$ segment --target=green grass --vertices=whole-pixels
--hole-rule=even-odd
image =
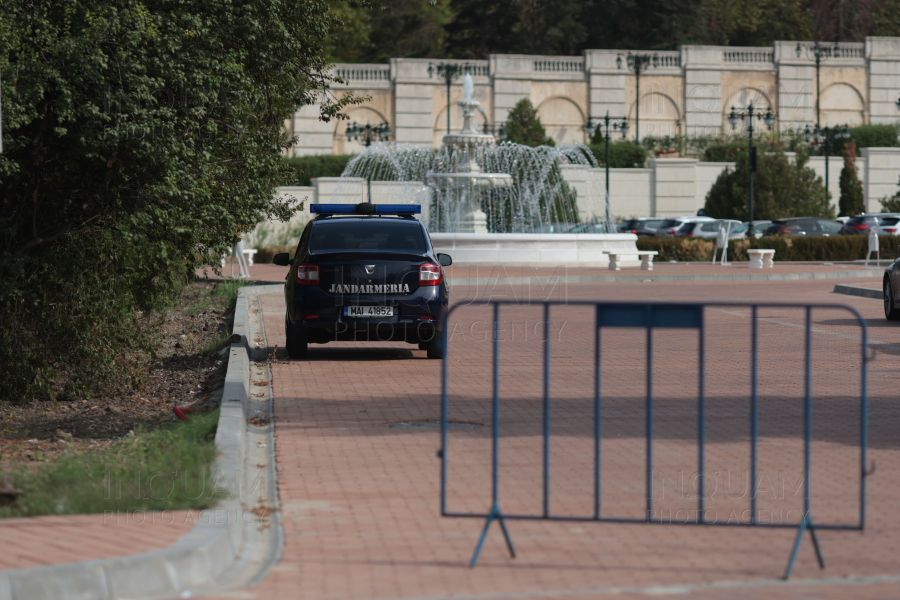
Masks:
[[[53,514],[85,514],[112,511],[195,509],[209,508],[226,495],[224,491],[215,487],[211,476],[212,462],[216,455],[214,440],[218,419],[218,410],[207,413],[191,413],[189,422],[176,422],[153,431],[136,430],[134,434],[95,452],[65,455],[46,463],[7,473],[16,487],[24,492],[12,506],[0,506],[0,517],[29,516]]]
[[[218,284],[214,293],[215,296],[223,299],[229,309],[234,307],[240,288],[246,286],[251,285],[251,282],[241,279],[228,279],[230,280],[225,280]]]

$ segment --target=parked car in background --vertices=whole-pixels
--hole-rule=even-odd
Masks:
[[[765,232],[772,223],[770,220],[753,220],[754,228],[754,238],[761,238]],[[749,222],[744,222],[729,233],[729,238],[746,238],[749,230]]]
[[[872,228],[880,228],[882,221],[889,218],[900,218],[900,214],[896,213],[873,213],[869,214],[862,214],[849,218],[844,224],[842,233],[849,234],[868,234]]]
[[[656,233],[657,236],[674,237],[682,226],[688,223],[694,223],[704,221],[715,221],[712,218],[703,216],[699,217],[691,216],[687,216],[683,217],[677,217],[666,219],[659,226]]]
[[[576,225],[567,232],[570,233],[593,234],[602,233],[607,233],[606,227],[605,223],[597,223],[591,222],[589,223],[581,223]]]
[[[878,226],[878,233],[881,235],[897,235],[900,230],[900,216],[887,216],[880,219]]]
[[[658,229],[666,219],[649,217],[647,218],[635,218],[624,220],[617,230],[621,233],[634,233],[640,236],[655,236]]]
[[[566,222],[550,222],[541,224],[533,229],[533,233],[567,233],[577,224]]]
[[[773,221],[766,231],[764,235],[796,235],[819,236],[827,237],[837,235],[841,233],[842,227],[840,223],[836,221],[822,218],[804,217],[781,219]]]
[[[741,222],[736,220],[726,220],[703,221],[686,223],[676,232],[676,236],[681,237],[695,237],[707,239],[715,239],[718,235],[719,229],[723,228],[728,231],[732,230],[741,225]]]
[[[842,227],[842,233],[847,234],[868,234],[871,229],[877,229],[879,222],[877,215],[857,215],[847,220]]]

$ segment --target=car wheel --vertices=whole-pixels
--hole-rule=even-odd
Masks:
[[[299,332],[296,327],[291,324],[286,318],[285,322],[286,344],[287,351],[290,358],[297,359],[307,358],[308,354],[308,341],[305,332]]]
[[[432,359],[443,359],[446,353],[446,349],[443,340],[443,335],[439,332],[435,332],[434,337],[426,343],[427,358]]]
[[[886,319],[894,321],[896,320],[900,320],[900,311],[894,305],[895,300],[889,276],[885,276],[883,283],[883,289],[884,311]]]

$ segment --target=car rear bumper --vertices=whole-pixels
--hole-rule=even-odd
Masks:
[[[447,310],[443,286],[422,286],[407,296],[387,295],[332,295],[317,287],[302,288],[298,286],[294,288],[294,299],[288,299],[288,321],[312,343],[326,343],[330,341],[405,341],[411,343],[427,342],[440,332],[440,322]],[[344,306],[394,306],[394,315],[390,317],[362,318],[344,316]]]

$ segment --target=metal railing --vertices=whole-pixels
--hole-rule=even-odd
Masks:
[[[447,334],[450,316],[466,304],[453,306],[444,319],[443,342],[447,350],[442,367],[441,438],[441,485],[440,500],[442,516],[486,519],[470,565],[476,565],[491,523],[498,520],[511,555],[515,558],[515,550],[505,520],[590,521],[624,523],[669,524],[797,528],[797,533],[784,576],[786,580],[791,574],[804,533],[809,530],[820,567],[826,567],[815,530],[863,530],[866,519],[867,433],[867,330],[865,321],[858,311],[848,306],[831,304],[737,303],[698,303],[694,304],[555,301],[542,302],[544,330],[543,342],[542,457],[542,511],[535,513],[505,513],[501,510],[499,492],[500,389],[499,384],[501,306],[517,306],[516,301],[493,301],[484,303],[492,309],[491,482],[490,509],[485,513],[448,511],[448,428],[449,422],[448,374],[449,354]],[[858,339],[859,381],[859,514],[856,523],[823,523],[813,521],[810,482],[813,427],[812,314],[814,309],[849,311],[859,325],[859,338],[842,335],[840,339]],[[804,368],[802,477],[803,487],[802,519],[798,524],[765,522],[757,518],[757,487],[759,471],[759,311],[770,308],[802,309],[804,316],[803,364]],[[706,383],[704,310],[709,308],[750,310],[750,374],[749,416],[751,495],[751,519],[723,522],[707,519],[705,507],[706,466]],[[554,305],[594,307],[593,366],[593,498],[591,515],[555,515],[550,510],[551,389],[550,348],[551,309]],[[653,369],[653,334],[658,328],[675,328],[698,331],[698,394],[696,399],[698,488],[696,519],[675,522],[655,516],[653,489],[654,390]],[[610,328],[636,328],[646,330],[645,433],[646,438],[644,518],[605,516],[601,509],[601,453],[603,397],[601,375],[602,356],[601,331]],[[846,361],[852,360],[854,353],[846,352]]]

